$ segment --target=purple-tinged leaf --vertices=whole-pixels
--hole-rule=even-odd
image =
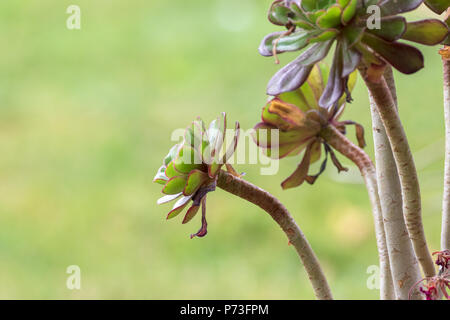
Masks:
[[[188,210],[182,222],[182,224],[186,224],[187,223],[193,219],[197,213],[200,207],[201,206],[193,205],[188,209]]]
[[[327,54],[333,41],[332,40],[324,42],[318,43],[312,46],[308,49],[296,59],[277,72],[269,82],[267,90],[267,94],[275,96],[284,92],[292,91],[300,87],[306,80],[315,63],[323,59]]]
[[[168,214],[166,219],[171,219],[175,217],[181,212],[183,211],[183,210],[187,205],[190,200],[191,200],[192,196],[184,196],[178,200],[174,205],[172,209]]]
[[[308,174],[310,163],[311,154],[312,148],[311,148],[313,143],[310,143],[307,147],[303,158],[301,162],[297,168],[292,175],[288,177],[285,181],[283,181],[281,185],[283,190],[296,187],[301,185],[305,180]]]
[[[423,0],[383,0],[385,1],[381,1],[379,5],[383,16],[391,16],[411,11],[415,9],[420,6],[421,3],[422,5]]]
[[[342,76],[343,72],[343,64],[342,44],[338,43],[336,47],[332,66],[330,72],[328,82],[322,95],[319,101],[319,105],[324,108],[328,108],[335,105],[344,92],[345,86],[345,80]]]
[[[424,67],[424,61],[422,53],[417,49],[411,46],[401,43],[396,42],[392,43],[383,40],[371,34],[365,33],[363,37],[362,42],[366,44],[385,59],[389,63],[400,72],[407,74],[412,74]]]
[[[396,40],[400,39],[405,32],[407,23],[405,18],[400,16],[395,16],[391,17],[385,17],[380,20],[381,29],[376,29],[366,30],[366,31],[379,37],[387,41],[392,42]]]
[[[435,45],[441,43],[447,36],[449,32],[447,25],[443,22],[439,20],[435,19],[425,19],[427,20],[422,20],[408,23],[406,31],[402,38],[403,39],[427,45]]]
[[[424,0],[425,4],[433,11],[438,14],[441,14],[450,7],[450,0]]]

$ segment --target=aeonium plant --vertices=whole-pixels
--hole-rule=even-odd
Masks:
[[[269,157],[280,158],[296,156],[303,152],[303,158],[295,171],[281,184],[283,189],[297,187],[306,181],[312,185],[325,169],[329,154],[333,163],[337,168],[339,172],[348,170],[342,166],[331,147],[321,135],[322,130],[328,126],[333,126],[345,135],[345,126],[351,124],[356,126],[358,144],[362,149],[365,145],[363,127],[352,121],[340,121],[346,105],[346,98],[343,94],[333,107],[329,109],[319,106],[319,100],[328,83],[329,69],[325,63],[319,63],[314,65],[308,77],[301,87],[292,91],[282,93],[274,97],[264,106],[262,113],[262,121],[256,125],[254,139],[258,146],[262,148]],[[310,165],[320,160],[322,153],[322,148],[325,154],[319,173],[312,175],[308,173]],[[354,72],[349,75],[348,84],[348,91],[351,92],[356,82],[357,74]],[[278,139],[273,141],[267,137],[273,137],[272,130],[278,130]]]
[[[275,0],[269,10],[269,21],[276,25],[285,27],[288,31],[279,31],[269,34],[262,41],[258,51],[264,56],[275,56],[280,53],[291,51],[297,51],[307,48],[301,55],[276,73],[268,84],[267,93],[274,96],[297,89],[305,82],[315,63],[325,58],[334,43],[336,43],[329,81],[319,101],[321,107],[332,107],[345,91],[349,102],[351,97],[347,88],[349,75],[363,62],[370,67],[369,76],[375,79],[380,77],[381,66],[388,63],[401,72],[407,74],[413,73],[424,67],[423,57],[419,49],[398,41],[402,39],[427,45],[434,45],[443,41],[448,34],[448,27],[441,20],[429,19],[412,22],[408,22],[400,14],[413,10],[421,4],[423,0],[317,0]],[[378,5],[380,20],[376,21],[368,9],[371,5]],[[436,8],[440,1],[431,1]]]
[[[211,122],[208,129],[200,118],[195,121],[186,129],[183,141],[172,147],[163,161],[163,165],[159,169],[153,181],[164,185],[162,193],[166,195],[158,200],[158,205],[178,199],[168,214],[166,219],[171,219],[177,216],[190,204],[182,222],[184,225],[193,219],[202,205],[202,225],[199,231],[190,237],[204,237],[207,233],[206,208],[206,195],[215,190],[218,173],[233,154],[237,146],[240,130],[238,121],[236,122],[234,138],[230,145],[225,150],[226,116],[223,112],[220,117]]]
[[[242,179],[242,175],[238,174],[228,162],[236,149],[239,136],[239,123],[236,123],[232,142],[226,147],[226,117],[224,112],[220,117],[213,121],[208,127],[199,119],[186,129],[183,141],[171,148],[168,154],[163,161],[163,165],[158,170],[153,182],[164,185],[162,192],[166,195],[158,200],[158,205],[178,199],[168,214],[167,219],[173,218],[181,213],[185,208],[189,206],[182,223],[190,222],[202,206],[202,224],[200,230],[190,237],[204,237],[207,233],[206,208],[206,197],[209,192],[215,191],[217,187],[252,203],[266,211],[285,233],[291,245],[295,248],[307,272],[317,299],[333,299],[328,283],[316,256],[304,235],[287,209],[274,197],[269,193]]]

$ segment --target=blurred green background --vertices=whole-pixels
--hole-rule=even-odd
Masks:
[[[170,1],[142,0],[51,0],[31,1],[1,0],[0,5],[0,37],[3,42],[0,60],[0,298],[216,299],[310,299],[313,294],[304,270],[284,235],[266,214],[256,207],[221,191],[210,194],[208,202],[209,235],[202,239],[188,239],[200,226],[199,216],[187,225],[181,225],[181,218],[164,221],[170,206],[157,206],[156,201],[161,195],[160,186],[152,183],[153,176],[171,145],[170,135],[174,129],[186,127],[198,114],[209,122],[222,111],[228,112],[230,123],[238,119],[245,130],[259,122],[261,107],[265,104],[265,85],[277,68],[272,59],[259,56],[257,50],[261,37],[276,28],[265,19],[270,0],[174,0]],[[270,191],[281,200],[294,215],[324,266],[336,298],[369,299],[378,298],[378,291],[367,288],[367,267],[377,264],[377,252],[368,197],[356,170],[338,175],[331,165],[316,184],[282,192],[280,182],[292,172],[299,161],[299,157],[283,160],[276,176],[260,176],[259,165],[241,165],[236,169],[247,172],[246,179]],[[439,241],[444,142],[441,65],[438,48],[423,48],[427,67],[411,77],[396,73],[401,114],[416,160],[422,186],[424,224],[432,249],[439,249]],[[352,103],[342,118],[361,122],[367,130],[368,151],[372,156],[371,129],[367,94],[360,80]],[[66,8],[71,4],[80,5],[82,30],[68,30]],[[70,264],[81,267],[81,290],[68,290],[66,269]],[[431,16],[430,10],[423,8],[413,14],[418,17]],[[282,63],[289,61],[294,55],[280,55]],[[354,131],[350,128],[349,135],[354,140]]]

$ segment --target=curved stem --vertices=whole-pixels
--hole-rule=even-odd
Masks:
[[[384,300],[389,299],[395,299],[394,289],[393,286],[388,253],[382,213],[379,199],[375,168],[372,162],[368,156],[364,151],[349,140],[333,126],[330,125],[322,129],[321,136],[335,149],[357,165],[364,179],[372,206],[376,235],[380,264],[380,298]]]
[[[387,134],[393,153],[400,180],[403,203],[403,212],[405,216],[408,232],[411,240],[413,244],[414,250],[426,276],[431,278],[436,273],[434,264],[426,242],[425,234],[422,222],[420,189],[416,170],[414,162],[405,133],[398,114],[393,98],[383,76],[378,83],[372,82],[368,79],[364,68],[360,68],[361,74],[373,98]]]
[[[444,87],[444,113],[445,117],[446,139],[446,150],[445,161],[444,182],[443,204],[442,221],[441,244],[441,250],[450,250],[450,46],[447,46],[443,49],[446,50],[448,55],[446,58],[443,54]]]
[[[382,122],[372,96],[369,94],[371,109],[373,132],[374,147],[377,172],[377,178],[380,200],[384,221],[386,240],[389,256],[394,287],[397,299],[406,300],[410,298],[417,299],[422,299],[422,296],[418,290],[410,290],[421,279],[420,268],[409,237],[403,214],[401,188],[399,178],[391,148]],[[394,103],[397,104],[395,85],[391,67],[387,67],[385,73],[385,78],[394,100]]]
[[[246,181],[232,175],[222,170],[218,175],[217,186],[226,191],[244,199],[258,206],[267,212],[277,223],[285,233],[291,243],[295,248],[302,261],[307,272],[315,294],[316,298],[320,300],[331,300],[332,296],[330,288],[317,258],[307,240],[289,212],[279,200],[266,191]]]

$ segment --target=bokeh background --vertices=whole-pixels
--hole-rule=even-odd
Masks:
[[[278,68],[271,59],[258,56],[257,49],[261,37],[276,28],[265,19],[270,0],[150,0],[51,0],[31,1],[1,0],[0,5],[0,158],[0,298],[45,299],[65,298],[152,299],[311,299],[313,294],[304,270],[284,235],[266,214],[256,207],[221,191],[210,194],[208,202],[209,233],[206,238],[190,240],[188,236],[200,226],[199,216],[188,225],[181,225],[181,218],[164,221],[170,206],[157,206],[156,201],[161,195],[160,186],[152,183],[153,176],[171,145],[170,136],[174,129],[186,127],[198,114],[209,122],[222,111],[227,111],[230,122],[238,119],[245,130],[259,121],[267,81]],[[282,160],[279,174],[272,176],[260,176],[259,165],[240,165],[237,170],[247,172],[246,179],[270,191],[281,200],[294,215],[325,268],[335,297],[343,299],[370,299],[378,297],[378,291],[367,288],[367,267],[377,264],[377,252],[368,197],[356,170],[339,175],[331,165],[316,184],[282,192],[280,182],[294,170],[300,158]],[[396,73],[401,115],[416,159],[422,188],[424,224],[432,249],[439,249],[440,214],[444,155],[441,65],[437,47],[423,48],[427,67],[411,77]],[[360,80],[354,98],[343,118],[359,121],[367,130],[368,151],[372,156],[371,129],[367,93]],[[72,4],[80,5],[82,15],[82,30],[68,30],[66,8]],[[66,269],[70,264],[81,267],[81,290],[68,290]],[[409,16],[433,16],[425,7]],[[280,57],[283,64],[295,56],[286,53]]]

